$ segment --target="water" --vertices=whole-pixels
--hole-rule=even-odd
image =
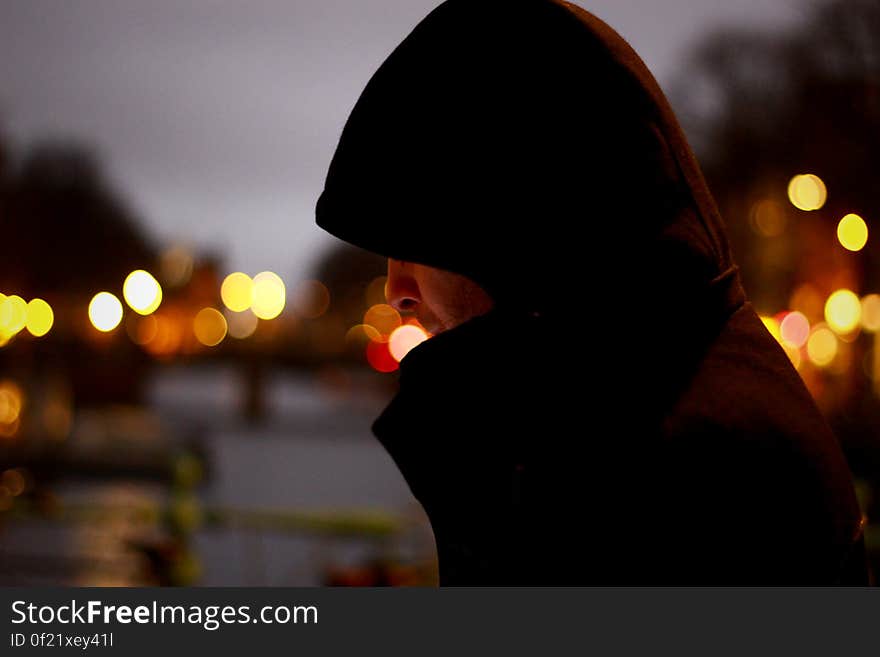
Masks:
[[[388,398],[366,386],[342,399],[318,387],[311,376],[276,371],[266,378],[266,418],[258,424],[248,423],[241,414],[242,379],[233,367],[216,365],[204,367],[173,367],[158,372],[149,385],[148,406],[174,432],[198,436],[207,456],[209,479],[195,491],[202,509],[269,511],[334,514],[382,513],[401,520],[407,531],[391,541],[365,537],[338,538],[314,532],[197,525],[188,542],[197,562],[198,585],[320,585],[328,568],[355,566],[384,555],[409,560],[431,561],[434,557],[429,524],[393,462],[368,429]],[[129,541],[156,538],[127,519],[62,525],[46,521],[34,521],[8,526],[0,539],[0,560],[8,564],[0,573],[5,583],[142,584],[145,558],[131,552]],[[169,501],[169,489],[165,485],[127,481],[106,482],[67,480],[55,488],[63,501],[161,506]]]

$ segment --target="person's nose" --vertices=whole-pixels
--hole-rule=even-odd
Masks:
[[[399,312],[414,311],[420,302],[421,298],[418,285],[413,273],[411,264],[388,258],[388,271],[385,292],[387,302]]]

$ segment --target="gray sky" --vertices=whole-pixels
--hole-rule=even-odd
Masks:
[[[0,0],[0,125],[18,143],[45,136],[71,137],[95,145],[115,183],[160,242],[179,240],[223,253],[228,270],[240,269],[252,274],[264,269],[276,270],[290,283],[303,275],[330,238],[314,225],[314,205],[344,121],[370,75],[393,48],[440,0],[47,0]],[[577,0],[620,31],[638,51],[662,84],[670,82],[689,45],[706,29],[732,23],[764,28],[787,25],[800,19],[810,4],[805,0]]]

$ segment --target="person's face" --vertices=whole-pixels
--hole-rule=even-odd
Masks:
[[[389,259],[386,294],[387,302],[400,312],[414,314],[422,326],[433,335],[452,328],[474,317],[486,313],[492,308],[492,300],[484,290],[469,278],[452,272],[415,263]]]

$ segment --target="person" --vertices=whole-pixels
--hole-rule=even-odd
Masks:
[[[608,25],[575,4],[554,0],[446,0],[421,21],[376,70],[345,124],[316,207],[316,222],[332,235],[388,258],[388,297],[399,310],[416,315],[435,335],[412,350],[400,363],[399,391],[372,427],[430,518],[436,540],[440,585],[867,584],[862,519],[843,452],[788,359],[746,299],[717,208],[669,104],[640,58]]]

